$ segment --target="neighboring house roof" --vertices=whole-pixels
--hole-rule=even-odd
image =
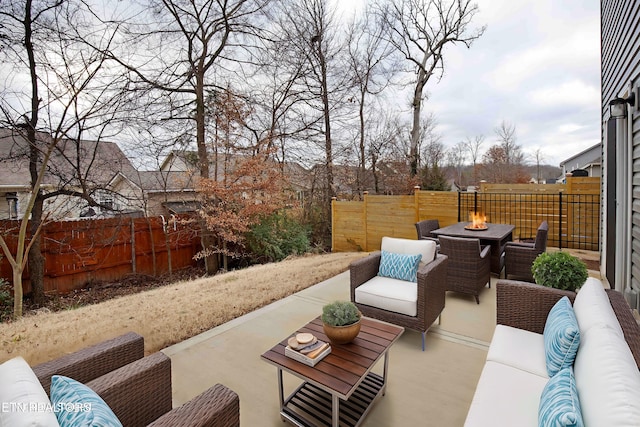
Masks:
[[[129,160],[115,143],[110,142],[81,140],[75,141],[68,139],[63,139],[57,145],[49,160],[43,182],[43,187],[52,189],[80,187],[82,178],[84,187],[90,189],[103,187],[119,172],[130,174],[136,170]],[[18,186],[27,190],[31,188],[31,179],[29,171],[29,143],[21,132],[2,128],[0,132],[0,185],[6,188],[10,186]],[[38,131],[37,138],[44,148],[51,142],[51,136]]]
[[[573,169],[585,167],[585,166],[595,164],[601,164],[602,150],[601,145],[602,144],[598,143],[566,159],[560,163],[560,167],[563,168],[577,164],[577,167],[572,167]]]
[[[188,172],[195,176],[198,170],[197,162],[198,158],[196,151],[183,150],[185,151],[173,151],[169,153],[161,164],[160,169],[163,172],[171,171],[174,172]],[[311,188],[311,177],[310,172],[298,163],[294,162],[280,162],[274,159],[270,158],[266,161],[272,162],[274,167],[282,168],[282,173],[289,184],[296,190],[306,190]],[[218,175],[219,180],[223,178],[225,172],[234,169],[239,161],[249,156],[237,154],[228,155],[222,154],[215,155],[210,153],[210,175],[212,178],[216,170]]]
[[[120,173],[113,178],[110,185],[115,186],[119,180],[124,179],[142,191],[151,192],[164,192],[187,191],[192,191],[195,187],[195,182],[197,178],[192,173],[179,171],[136,171],[128,174]]]

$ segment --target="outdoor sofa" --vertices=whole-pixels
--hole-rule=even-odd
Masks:
[[[131,332],[36,366],[31,370],[21,357],[11,359],[0,366],[0,371],[7,376],[0,377],[0,397],[3,401],[17,401],[21,398],[30,403],[47,401],[53,376],[58,375],[70,378],[87,386],[98,394],[125,427],[150,426],[197,426],[202,427],[207,426],[226,427],[239,426],[239,398],[237,394],[223,385],[217,384],[177,408],[172,408],[171,360],[160,351],[145,357],[143,336]],[[9,411],[0,411],[0,425],[56,426],[54,414],[52,421],[42,409],[42,404],[29,407],[33,411],[24,411],[18,406]],[[12,383],[28,384],[31,377],[35,383],[20,391],[11,390],[14,384],[7,384],[9,377],[21,379]],[[17,396],[14,400],[6,396]],[[96,412],[95,417],[102,416]],[[12,368],[7,372],[9,364]]]
[[[598,279],[589,278],[577,293],[549,288],[532,283],[504,280],[497,281],[497,325],[477,387],[465,423],[465,427],[484,426],[536,426],[559,425],[612,426],[640,426],[640,328],[622,294],[611,290],[605,290]],[[583,422],[577,423],[579,416]]]

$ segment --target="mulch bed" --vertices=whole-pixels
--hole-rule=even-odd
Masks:
[[[59,311],[99,303],[120,296],[128,295],[163,286],[180,281],[192,280],[205,276],[205,270],[201,267],[191,267],[157,277],[141,274],[130,274],[117,281],[111,282],[93,282],[88,284],[83,288],[75,290],[67,294],[47,294],[45,305],[41,306],[36,305],[27,297],[24,302],[24,313],[44,309],[52,311]]]

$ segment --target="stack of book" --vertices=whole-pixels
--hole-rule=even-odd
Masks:
[[[288,344],[285,348],[285,355],[300,362],[313,367],[314,366],[327,355],[331,353],[331,348],[329,344],[318,339],[312,333],[299,333],[288,339]]]

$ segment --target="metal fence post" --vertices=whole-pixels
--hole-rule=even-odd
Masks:
[[[562,248],[562,192],[558,192],[559,200],[559,219],[558,224],[559,222],[558,235],[558,244],[560,251]]]
[[[476,190],[474,193],[474,214],[476,214],[478,213],[477,204],[477,200],[478,194]]]

